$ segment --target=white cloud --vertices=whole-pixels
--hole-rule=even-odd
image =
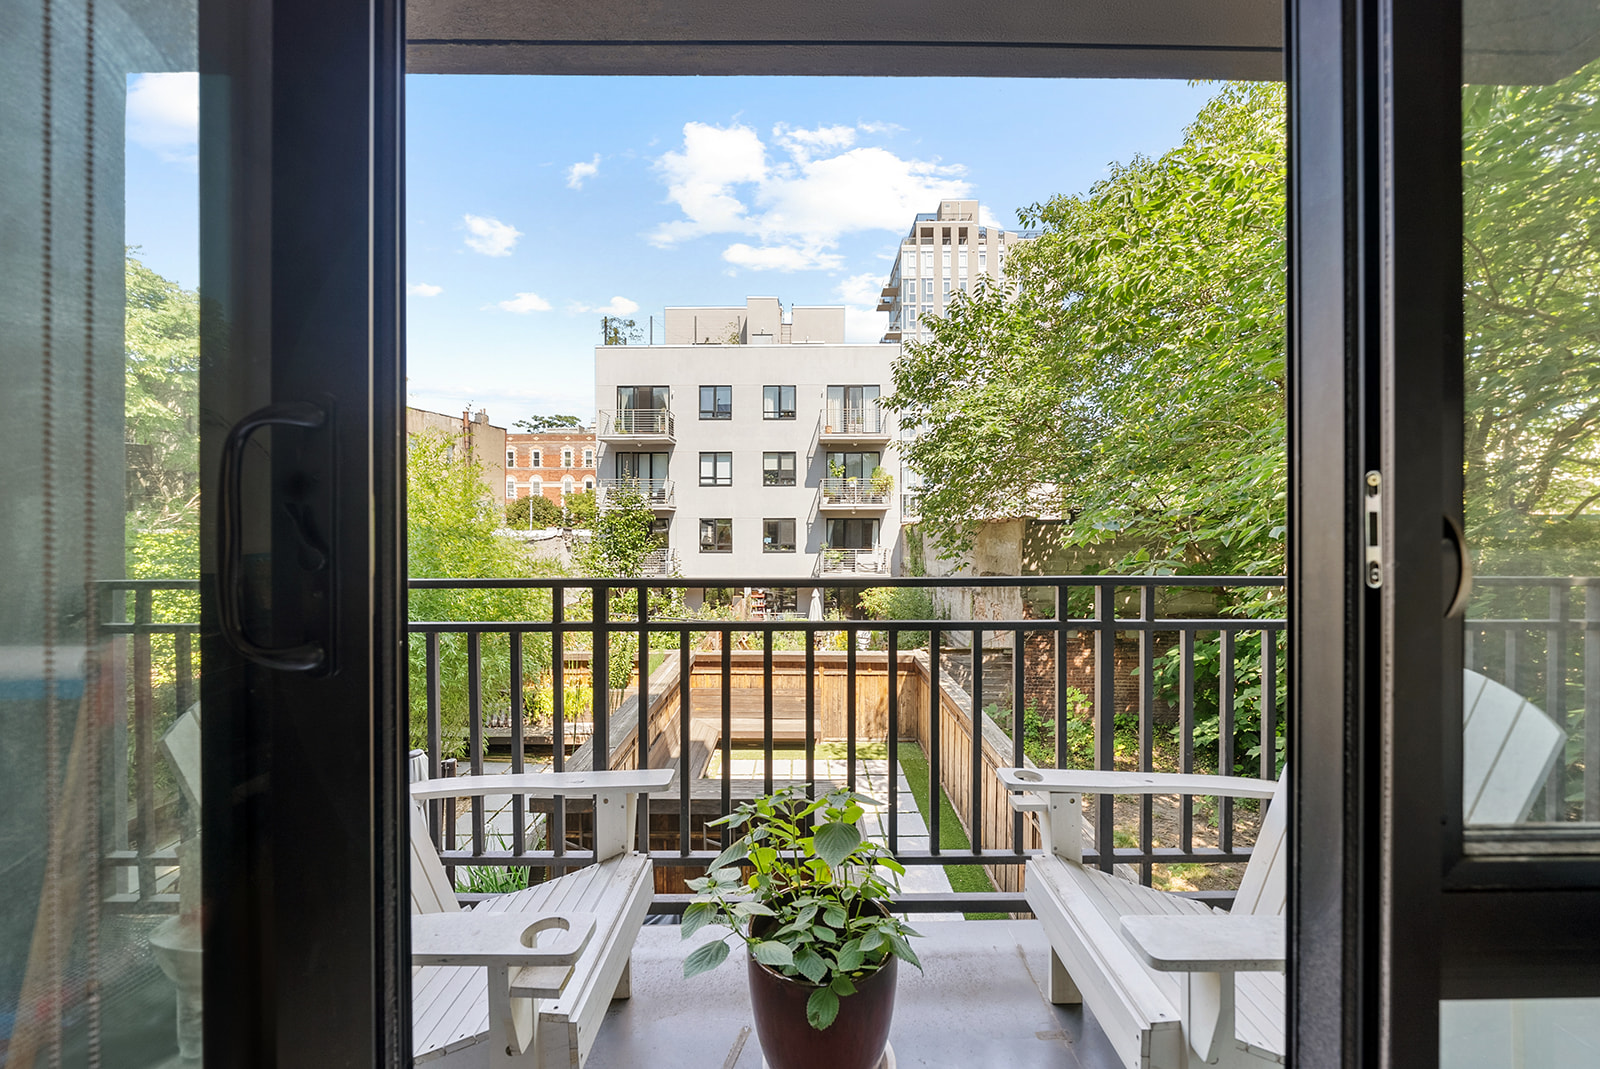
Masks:
[[[846,341],[853,343],[875,343],[880,341],[887,326],[888,314],[876,311],[885,277],[882,273],[868,272],[849,276],[839,282],[835,288],[835,294],[846,304]]]
[[[500,257],[507,256],[523,234],[510,225],[492,217],[465,214],[462,218],[469,235],[464,241],[471,248],[487,256]]]
[[[443,291],[441,286],[420,282],[407,284],[407,293],[412,296],[427,297],[433,297],[439,295]]]
[[[774,140],[791,154],[793,158],[802,163],[818,153],[847,149],[854,145],[857,133],[854,127],[838,125],[810,129],[792,128],[782,122],[774,126],[772,133]]]
[[[815,246],[807,247],[788,245],[779,245],[755,247],[743,242],[730,245],[723,253],[724,260],[737,266],[756,271],[767,270],[792,271],[810,269],[836,269],[842,266],[842,259],[838,254],[827,252]]]
[[[591,306],[575,303],[569,305],[568,310],[570,314],[595,313],[614,316],[622,316],[629,315],[638,310],[641,305],[630,299],[619,295],[614,297],[605,305]]]
[[[127,138],[170,162],[197,163],[197,150],[199,111],[198,73],[156,73],[139,75],[128,85],[125,126]]]
[[[866,306],[876,306],[880,298],[885,277],[882,273],[867,272],[851,276],[841,281],[837,286],[835,292],[847,305]]]
[[[710,235],[727,234],[745,237],[724,250],[724,260],[750,270],[835,270],[842,263],[835,251],[843,235],[870,230],[902,231],[916,212],[931,210],[940,199],[970,197],[972,188],[962,166],[901,157],[882,147],[857,145],[858,134],[877,124],[793,128],[780,123],[771,134],[777,162],[769,160],[768,146],[753,129],[736,124],[725,128],[692,122],[685,125],[682,149],[666,152],[656,164],[667,185],[668,200],[679,207],[683,217],[660,224],[648,237],[659,248]]]
[[[566,183],[569,188],[577,190],[582,188],[585,180],[596,175],[598,171],[601,158],[600,154],[596,153],[591,162],[586,163],[581,161],[573,164],[567,169],[567,179]]]
[[[520,314],[526,314],[538,311],[549,311],[552,307],[550,302],[535,293],[529,292],[517,293],[514,298],[497,303],[497,307],[505,311]]]

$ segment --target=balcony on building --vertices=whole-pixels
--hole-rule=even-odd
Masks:
[[[817,576],[879,575],[888,575],[890,568],[889,553],[885,547],[866,548],[825,548],[819,554],[813,574]]]
[[[597,505],[601,509],[614,508],[640,498],[656,513],[670,513],[676,509],[673,481],[668,479],[652,479],[620,477],[600,479]]]
[[[665,546],[645,555],[641,563],[640,572],[641,577],[668,577],[678,574],[679,564],[677,552]]]
[[[819,438],[824,445],[877,444],[887,443],[891,436],[892,420],[875,399],[840,406],[830,405],[824,410]]]
[[[893,488],[875,484],[871,477],[824,478],[821,482],[818,506],[821,512],[882,512],[889,508],[894,496]]]
[[[667,408],[636,408],[599,412],[597,437],[603,442],[632,445],[655,444],[671,444],[675,442],[675,424],[673,412]]]

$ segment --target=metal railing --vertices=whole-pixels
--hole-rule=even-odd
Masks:
[[[598,507],[604,509],[630,497],[639,499],[651,508],[664,509],[675,507],[674,483],[670,479],[644,479],[620,477],[599,480]]]
[[[825,548],[820,551],[813,574],[817,576],[862,574],[887,575],[889,570],[888,551],[884,548],[875,547],[868,549],[836,548]]]
[[[599,438],[628,436],[672,438],[675,434],[675,422],[673,412],[669,409],[628,409],[617,411],[600,411],[599,416]]]
[[[893,495],[892,485],[875,487],[871,477],[829,477],[820,480],[822,506],[888,508]]]
[[[874,402],[860,407],[839,407],[830,405],[825,408],[823,419],[823,436],[879,436],[888,434],[888,422],[879,403]]]
[[[640,822],[658,866],[695,870],[716,855],[718,843],[704,821],[729,811],[737,797],[776,786],[779,736],[787,725],[804,741],[791,758],[811,792],[833,783],[817,754],[821,729],[846,753],[841,785],[857,788],[858,756],[871,746],[896,770],[905,746],[923,746],[931,780],[947,793],[970,838],[967,849],[942,848],[940,805],[928,807],[928,847],[912,849],[900,833],[898,776],[883,780],[887,846],[906,865],[978,865],[1008,873],[1038,848],[1030,817],[1007,811],[1003,793],[961,787],[989,782],[994,764],[1028,766],[1031,752],[1058,767],[1165,769],[1277,777],[1286,622],[1216,611],[1216,604],[1282,591],[1282,579],[1267,577],[917,577],[829,574],[828,589],[892,587],[1016,600],[1022,618],[890,620],[686,618],[680,594],[707,585],[704,579],[417,579],[410,590],[498,593],[544,606],[530,618],[410,622],[418,655],[413,700],[432,775],[446,756],[445,715],[459,715],[463,771],[483,773],[488,736],[505,734],[516,771],[536,733],[548,743],[553,768],[644,767],[660,760],[663,746],[717,757],[715,772],[681,761],[675,797],[658,796]],[[176,792],[159,769],[158,739],[165,725],[199,698],[193,621],[157,609],[158,599],[187,607],[199,586],[194,581],[125,580],[98,583],[93,644],[128,680],[111,718],[129,754],[106,852],[114,906],[176,909],[160,878],[178,863],[170,843]],[[1568,792],[1581,785],[1580,820],[1600,820],[1600,759],[1600,580],[1480,577],[1466,628],[1466,665],[1542,700],[1590,760],[1562,762]],[[1098,798],[1085,861],[1102,866],[1129,865],[1148,883],[1159,864],[1248,862],[1232,801],[1185,798],[1159,812],[1148,796],[1118,808]],[[592,853],[564,833],[538,843],[539,827],[567,829],[567,798],[536,819],[530,800],[514,798],[510,840],[492,842],[481,799],[474,800],[468,835],[441,850],[447,864],[562,870],[592,861]],[[1024,910],[1022,895],[1009,886],[999,892],[904,896],[909,910]],[[761,752],[759,779],[733,778],[735,668],[760,684],[743,692],[744,730]],[[547,707],[533,708],[524,687],[491,683],[542,673],[549,683]],[[579,696],[568,673],[614,685],[616,659],[627,661],[626,690],[602,684]],[[718,579],[728,588],[792,586],[794,579]],[[995,658],[1006,653],[1010,695],[996,700]],[[681,896],[657,895],[652,910],[673,913],[685,904]],[[675,821],[680,834],[665,847],[653,820]],[[437,806],[431,824],[436,844],[448,842]],[[805,677],[775,688],[782,671]],[[587,741],[568,754],[579,726]]]
[[[646,554],[641,565],[641,574],[645,576],[670,576],[676,574],[679,566],[677,552],[668,548],[661,548]]]

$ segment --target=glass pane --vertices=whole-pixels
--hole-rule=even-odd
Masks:
[[[1563,51],[1589,34],[1567,23],[1562,5],[1521,3],[1491,19],[1467,11],[1463,120],[1465,395],[1464,457],[1466,540],[1476,575],[1464,625],[1464,812],[1468,825],[1565,824],[1600,821],[1600,662],[1600,469],[1600,244],[1594,206],[1600,198],[1600,60]],[[1505,849],[1500,846],[1469,836],[1468,849]]]
[[[7,770],[0,793],[5,905],[0,910],[0,1058],[9,1065],[199,1066],[200,966],[198,641],[199,105],[195,4],[17,0],[0,19],[0,62],[9,89],[0,119],[6,151],[0,188],[0,349],[4,363],[3,558],[6,611],[0,639],[0,731]]]
[[[1440,1065],[1455,1069],[1587,1069],[1600,1063],[1600,999],[1544,999],[1441,1001],[1440,1007],[1441,1034]]]

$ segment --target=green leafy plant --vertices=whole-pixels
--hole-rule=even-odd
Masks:
[[[892,493],[895,482],[894,476],[881,465],[874,467],[870,474],[870,483],[874,493],[885,494]]]
[[[840,999],[856,992],[855,982],[881,968],[891,955],[922,969],[908,939],[919,934],[877,904],[895,893],[904,868],[881,845],[860,834],[864,796],[839,788],[811,802],[799,788],[785,788],[740,806],[714,824],[748,830],[711,863],[707,876],[688,882],[696,897],[683,915],[682,936],[687,939],[707,925],[724,927],[745,943],[755,960],[784,976],[813,987],[806,1006],[807,1021],[817,1030],[827,1029],[837,1017]],[[691,977],[720,965],[730,953],[728,936],[698,947],[684,961],[684,976]],[[744,878],[738,865],[748,867],[750,875]]]

